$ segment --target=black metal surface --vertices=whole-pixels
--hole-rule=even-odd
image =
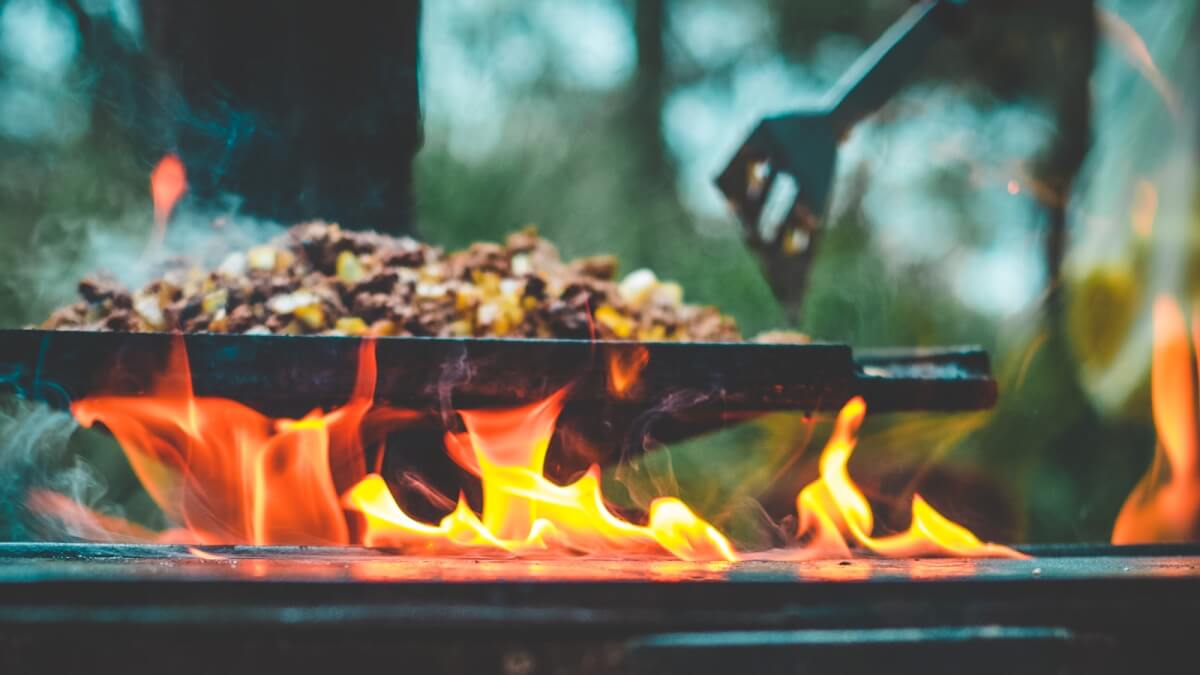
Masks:
[[[375,343],[379,370],[376,398],[381,403],[420,410],[509,406],[535,401],[570,383],[570,401],[577,405],[610,405],[640,411],[655,409],[737,414],[781,410],[835,410],[854,395],[866,395],[870,410],[967,410],[991,407],[997,396],[986,354],[972,347],[918,352],[874,353],[859,364],[848,346],[833,344],[788,345],[749,343],[644,343],[561,340],[381,338]],[[331,407],[343,403],[353,387],[360,339],[349,337],[264,336],[199,334],[185,336],[196,394],[231,398],[272,410],[306,411],[314,406]],[[164,365],[174,337],[167,334],[129,334],[74,331],[4,330],[0,332],[0,380],[34,396],[61,403],[97,393],[143,394]],[[615,394],[609,380],[609,363],[645,349],[647,360],[633,387]]]
[[[1155,556],[1129,555],[1138,549],[1106,548],[1105,555],[1014,560],[864,560],[789,562],[763,560],[716,564],[670,561],[421,559],[364,549],[208,547],[196,554],[184,547],[75,544],[0,544],[0,659],[57,666],[97,658],[138,659],[121,666],[140,673],[180,658],[175,672],[241,671],[250,664],[271,672],[394,663],[447,672],[725,672],[750,658],[753,672],[796,672],[799,663],[856,673],[882,666],[890,673],[1005,672],[999,664],[1025,672],[1114,672],[1161,667],[1190,651],[1195,609],[1200,606],[1200,561],[1193,548],[1165,549]]]
[[[1030,674],[1044,673],[1048,675],[1079,670],[1097,671],[1115,651],[1112,639],[1082,634],[1059,627],[949,627],[771,631],[741,631],[721,633],[683,633],[656,635],[630,643],[633,660],[647,673],[731,673],[744,671],[748,664],[758,664],[755,673],[917,673]]]

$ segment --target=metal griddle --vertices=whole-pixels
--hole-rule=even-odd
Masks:
[[[808,344],[621,342],[574,340],[385,337],[377,339],[377,402],[418,410],[465,409],[514,406],[538,400],[570,384],[569,404],[694,413],[720,417],[788,410],[807,411],[836,410],[856,394],[864,397],[873,412],[920,410],[960,411],[990,408],[998,395],[986,353],[974,347],[856,352],[841,344]],[[193,334],[184,336],[196,395],[232,398],[280,415],[343,404],[353,388],[360,337]],[[80,331],[0,330],[0,381],[29,396],[61,405],[97,393],[134,395],[144,393],[164,366],[174,336],[164,333],[115,333]],[[634,386],[617,395],[609,385],[609,362],[615,358],[629,359],[643,349],[646,361]]]

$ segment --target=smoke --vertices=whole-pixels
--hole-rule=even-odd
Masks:
[[[143,256],[153,228],[148,180],[150,168],[171,145],[167,128],[176,125],[233,143],[252,121],[236,111],[216,121],[202,120],[183,103],[170,80],[159,73],[143,42],[142,21],[137,0],[84,0],[78,3],[62,3],[51,0],[13,0],[0,4],[0,235],[7,244],[0,252],[0,323],[4,328],[41,322],[51,310],[75,299],[75,281],[84,276],[102,271],[135,288],[154,275],[165,257],[183,253],[198,264],[213,265],[228,252],[264,241],[283,229],[278,225],[241,216],[241,199],[228,195],[201,203],[185,199],[169,226],[166,248],[156,257]],[[221,171],[218,160],[211,166],[188,166],[200,180]]]
[[[410,494],[414,493],[440,512],[448,513],[454,509],[457,502],[445,495],[414,471],[402,471],[396,479],[400,489],[401,494]]]
[[[86,507],[96,505],[107,493],[106,482],[93,467],[72,450],[72,440],[79,428],[69,413],[55,410],[42,404],[7,396],[0,399],[0,484],[0,541],[16,541],[36,539],[62,540],[76,538],[84,533],[61,520],[40,515],[29,508],[29,499],[38,493],[58,494]]]
[[[435,387],[439,411],[444,427],[451,431],[460,431],[464,429],[458,417],[452,402],[452,393],[459,386],[472,380],[475,374],[475,365],[471,362],[465,348],[459,348],[456,356],[442,365]]]
[[[645,511],[654,499],[663,496],[680,496],[680,488],[674,469],[671,449],[653,437],[653,424],[676,411],[696,408],[713,397],[713,393],[691,390],[672,391],[650,409],[637,417],[631,426],[626,442],[622,445],[620,458],[613,474],[614,479],[624,486],[633,504]],[[652,456],[651,461],[646,461],[647,456]]]
[[[6,327],[40,323],[55,308],[76,300],[76,282],[85,276],[103,274],[113,277],[131,289],[140,287],[162,271],[163,265],[184,263],[210,269],[218,265],[228,254],[269,240],[285,231],[285,227],[279,223],[240,216],[235,212],[192,209],[186,206],[169,224],[164,248],[153,255],[144,253],[152,235],[153,222],[148,196],[145,205],[114,218],[49,216],[34,225],[27,245],[12,248],[0,255],[4,270],[0,286],[17,306],[0,308]]]

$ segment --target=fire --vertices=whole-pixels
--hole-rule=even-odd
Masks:
[[[649,351],[643,346],[638,345],[629,350],[621,349],[610,352],[608,360],[608,381],[609,389],[616,397],[623,397],[630,394],[642,371],[649,362]]]
[[[566,388],[535,404],[507,411],[461,411],[467,430],[466,438],[453,436],[457,454],[470,446],[472,459],[458,461],[477,470],[483,489],[482,516],[476,516],[461,498],[456,509],[436,526],[421,523],[408,516],[396,503],[381,476],[373,473],[348,492],[344,501],[347,508],[365,514],[367,522],[365,545],[394,547],[413,552],[431,552],[453,548],[493,549],[511,553],[535,553],[549,550],[630,555],[668,553],[685,560],[737,559],[728,539],[675,498],[661,498],[650,504],[648,525],[639,526],[614,515],[605,504],[601,491],[599,467],[594,466],[576,482],[560,487],[543,476],[545,457],[566,392]]]
[[[62,495],[45,491],[33,492],[26,501],[32,509],[58,517],[75,536],[116,541],[156,541],[198,545],[353,544],[390,548],[407,555],[512,555],[543,557],[586,554],[634,559],[670,557],[690,561],[736,561],[743,557],[723,534],[676,497],[660,497],[650,504],[641,523],[615,513],[603,497],[600,467],[593,466],[575,481],[561,486],[544,476],[546,456],[569,389],[565,388],[537,402],[509,410],[458,410],[466,432],[446,434],[446,453],[480,480],[483,501],[478,514],[463,496],[437,524],[422,521],[404,512],[378,468],[367,473],[363,445],[379,442],[390,430],[420,417],[418,413],[374,406],[376,374],[374,340],[362,341],[354,390],[346,404],[330,412],[315,410],[300,419],[273,419],[232,400],[195,396],[184,341],[177,336],[165,367],[145,396],[97,396],[74,403],[71,411],[83,426],[102,424],[116,437],[140,481],[171,525],[157,534],[112,516],[101,515]],[[843,407],[820,461],[820,477],[798,494],[799,525],[797,549],[764,554],[777,560],[847,557],[854,548],[885,556],[1010,557],[1020,555],[1009,548],[982,543],[966,529],[946,519],[920,497],[914,497],[911,528],[901,534],[874,536],[872,509],[846,470],[867,406],[857,397]]]
[[[170,522],[181,529],[164,533],[162,539],[201,544],[348,544],[350,536],[338,502],[331,467],[346,466],[346,455],[361,458],[358,430],[371,403],[374,386],[374,358],[360,355],[358,384],[350,403],[327,415],[316,410],[300,420],[273,420],[244,405],[227,399],[198,397],[192,391],[190,369],[182,338],[177,337],[165,369],[146,396],[101,396],[82,400],[72,405],[72,413],[84,427],[100,422],[117,438],[139,480]],[[372,342],[365,341],[364,352],[372,348]]]
[[[181,160],[175,154],[167,154],[159,162],[152,171],[150,176],[151,194],[154,211],[156,227],[164,228],[175,205],[187,189],[186,171]]]
[[[821,456],[819,478],[802,489],[797,498],[798,536],[807,542],[806,557],[843,557],[849,555],[849,543],[855,543],[876,554],[893,557],[957,556],[962,557],[1024,557],[1019,552],[1004,546],[983,543],[967,529],[947,519],[918,495],[914,495],[911,524],[906,532],[880,537],[873,536],[874,514],[868,501],[849,476],[847,465],[856,444],[858,430],[866,413],[866,403],[857,396],[844,406],[838,416],[834,430]]]
[[[151,194],[154,213],[154,235],[152,241],[152,247],[160,244],[165,236],[167,224],[175,205],[187,190],[186,170],[181,160],[175,155],[169,153],[162,158],[152,171],[150,177]]]
[[[1151,467],[1127,499],[1116,519],[1112,536],[1113,544],[1192,541],[1200,535],[1200,477],[1197,473],[1198,428],[1195,371],[1192,351],[1200,342],[1200,310],[1194,310],[1189,344],[1188,326],[1179,303],[1167,296],[1159,296],[1153,308],[1154,343],[1151,370],[1151,393],[1153,417],[1158,439]]]

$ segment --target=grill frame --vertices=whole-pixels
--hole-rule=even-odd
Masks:
[[[80,637],[90,646],[80,654],[140,649],[153,659],[184,645],[203,648],[183,672],[253,664],[271,671],[314,672],[330,658],[316,647],[342,654],[348,664],[383,664],[402,647],[409,662],[454,672],[549,672],[559,667],[581,672],[626,672],[651,664],[656,672],[696,672],[698,654],[705,673],[750,648],[763,655],[764,672],[790,672],[796,662],[846,665],[847,650],[854,644],[883,660],[897,659],[889,672],[950,672],[990,653],[992,661],[974,664],[979,672],[1003,672],[998,665],[1021,663],[1031,672],[1120,671],[1167,663],[1189,651],[1193,610],[1200,605],[1200,550],[1196,546],[1034,549],[1043,555],[1027,560],[939,561],[859,559],[803,562],[754,561],[735,564],[586,560],[550,561],[494,560],[420,561],[372,549],[206,547],[198,558],[187,547],[91,544],[0,544],[0,652],[32,662],[55,663],[71,655],[44,651],[66,637]],[[421,580],[420,570],[388,581],[379,569],[373,581],[327,570],[355,564],[453,569],[468,575],[457,581]],[[615,564],[623,571],[621,578],[590,582],[552,572]],[[697,639],[711,648],[696,651]]]

